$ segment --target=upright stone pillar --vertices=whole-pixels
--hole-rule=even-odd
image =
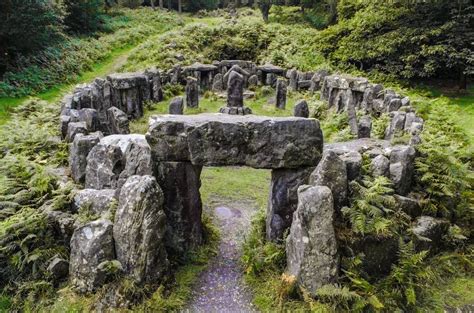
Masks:
[[[164,198],[164,208],[167,219],[167,229],[165,242],[167,249],[173,257],[180,257],[190,250],[197,247],[202,241],[202,223],[201,219],[202,211],[202,205],[199,190],[201,184],[200,177],[202,167],[193,165],[189,162],[160,162],[157,168],[156,176],[159,184],[163,190]]]
[[[285,79],[283,79],[279,78],[276,83],[276,107],[279,109],[285,109],[286,105],[287,91],[287,83]]]
[[[227,106],[220,109],[220,113],[225,113],[235,115],[241,115],[252,114],[251,110],[243,105],[243,99],[244,83],[245,83],[243,75],[242,75],[235,71],[231,71],[227,83]]]
[[[270,192],[267,210],[266,229],[266,236],[268,240],[275,241],[282,239],[284,233],[291,225],[293,214],[297,207],[298,201],[297,191],[299,186],[308,183],[309,177],[315,167],[309,167],[311,168],[293,169],[274,169],[271,173],[271,179]]]
[[[196,78],[192,77],[188,77],[186,86],[185,90],[186,94],[186,106],[190,108],[197,108],[199,105],[199,86],[198,81]]]
[[[289,80],[289,86],[292,91],[296,91],[298,87],[298,74],[296,69],[289,69],[287,73],[287,77]]]
[[[294,107],[294,116],[297,117],[301,117],[308,118],[309,116],[309,109],[308,104],[306,100],[302,99],[303,100],[298,100]]]
[[[287,239],[286,247],[287,257],[287,274],[293,276],[299,286],[305,289],[310,295],[315,296],[318,289],[324,285],[336,283],[339,265],[339,259],[337,249],[337,242],[333,224],[334,218],[334,211],[332,194],[330,189],[325,186],[311,186],[305,185],[298,188],[298,206],[293,218],[290,233]]]

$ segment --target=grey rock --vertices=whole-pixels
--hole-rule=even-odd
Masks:
[[[122,187],[119,200],[119,206],[116,212],[113,233],[115,241],[115,248],[117,256],[117,260],[120,261],[126,274],[140,284],[147,283],[155,283],[161,279],[168,269],[168,263],[164,240],[166,228],[166,218],[163,208],[163,194],[154,177],[150,176],[130,176]]]
[[[286,105],[287,91],[287,83],[285,79],[279,78],[278,77],[276,84],[276,107],[279,109],[285,109]]]
[[[283,75],[285,72],[286,71],[282,68],[269,63],[266,63],[266,64],[259,66],[257,66],[257,69],[265,73],[273,73],[281,75]]]
[[[389,173],[390,163],[389,159],[383,155],[379,155],[372,159],[371,164],[372,174],[374,177],[381,176],[389,177]]]
[[[362,165],[362,157],[360,153],[353,151],[347,153],[340,156],[339,157],[343,160],[346,165],[346,167],[347,177],[348,181],[356,180],[360,177],[361,173]]]
[[[107,79],[111,85],[111,95],[112,103],[119,109],[126,113],[129,119],[135,119],[143,116],[144,111],[143,106],[145,101],[151,100],[150,87],[148,79],[146,75],[142,73],[118,73],[109,75],[108,74]]]
[[[60,118],[60,126],[61,138],[64,139],[66,138],[68,130],[68,125],[71,121],[71,117],[67,115],[61,115]]]
[[[146,140],[144,135],[131,134],[129,135],[113,135],[102,138],[99,144],[94,147],[87,158],[86,179],[86,188],[99,189],[118,189],[130,176],[137,175],[151,175],[153,172],[153,167],[150,148]]]
[[[157,180],[163,191],[164,195],[164,208],[167,218],[166,248],[175,257],[183,257],[187,252],[196,248],[202,243],[202,223],[201,219],[202,211],[202,205],[199,190],[201,185],[200,176],[202,167],[193,165],[189,162],[161,162],[157,167],[156,175]]]
[[[389,125],[386,130],[385,135],[385,139],[387,140],[391,140],[398,134],[402,133],[404,128],[405,123],[406,113],[400,111],[396,111],[391,113],[391,120]]]
[[[411,230],[415,237],[415,246],[417,250],[430,250],[431,253],[435,253],[441,249],[443,244],[443,238],[447,233],[450,225],[449,221],[443,219],[439,219],[429,216],[419,216],[416,220],[414,225]]]
[[[56,256],[50,262],[47,268],[47,271],[51,276],[56,283],[60,281],[64,280],[68,277],[69,271],[69,262]]]
[[[186,95],[186,106],[190,108],[195,108],[199,107],[199,85],[197,79],[192,77],[188,77],[187,80],[185,91]]]
[[[411,146],[395,146],[392,150],[390,156],[390,178],[394,185],[394,188],[397,193],[401,195],[406,195],[410,191],[412,183],[414,173],[414,169],[415,149]]]
[[[401,99],[401,105],[402,107],[409,106],[410,106],[410,101],[409,97],[405,97]]]
[[[77,225],[75,217],[69,213],[58,211],[46,211],[45,213],[48,221],[48,225],[51,225],[54,235],[54,236],[57,241],[66,245],[69,245],[70,241],[76,225]]]
[[[100,133],[96,133],[88,135],[77,134],[74,139],[73,143],[71,145],[69,151],[69,164],[71,169],[71,173],[73,180],[77,183],[84,183],[85,181],[87,161],[87,157],[89,153],[96,144],[98,144],[101,138],[102,137]]]
[[[71,239],[70,247],[71,251],[70,256],[70,265],[69,269],[70,279],[70,283],[80,292],[90,292],[95,290],[106,282],[107,277],[106,274],[99,270],[99,266],[102,262],[111,260],[115,258],[114,250],[113,231],[112,233],[113,224],[107,220],[97,220],[89,223],[75,230]]]
[[[387,111],[390,112],[399,110],[402,105],[402,103],[401,99],[397,98],[394,98],[390,100],[387,108]]]
[[[101,190],[89,189],[84,189],[79,191],[78,191],[74,197],[71,207],[73,212],[78,212],[81,208],[87,209],[92,213],[96,215],[105,217],[109,214],[111,209],[117,204],[117,200],[115,196],[116,190],[114,189],[105,189]]]
[[[151,68],[153,69],[148,69],[144,72],[147,77],[150,88],[150,96],[152,101],[157,102],[158,102],[163,100],[163,92],[162,88],[160,71],[155,68]]]
[[[71,122],[68,124],[68,128],[66,137],[66,141],[69,142],[73,142],[74,139],[77,134],[80,134],[87,135],[89,131],[88,131],[87,127],[86,122]]]
[[[109,127],[109,134],[129,134],[130,132],[129,125],[129,121],[127,116],[124,112],[119,109],[115,107],[112,107],[107,110],[107,116]]]
[[[271,86],[272,87],[276,87],[276,84],[278,77],[276,74],[272,73],[268,73],[266,76],[265,81],[265,85]]]
[[[309,184],[315,186],[328,186],[332,192],[334,200],[334,207],[339,211],[347,203],[348,189],[348,180],[346,166],[345,162],[333,151],[325,151],[321,160],[316,168],[310,176]]]
[[[218,91],[216,92],[222,91],[224,90],[223,77],[224,76],[220,73],[219,73],[215,75],[213,79],[212,88],[213,91]]]
[[[240,66],[236,64],[232,66],[223,77],[223,81],[225,86],[228,86],[229,82],[230,75],[232,72],[236,72],[241,75],[244,79],[244,81],[248,79],[250,77],[250,73],[240,67]]]
[[[293,214],[296,210],[298,203],[298,196],[297,191],[299,186],[307,184],[311,173],[314,169],[314,167],[309,168],[295,169],[276,169],[272,170],[271,175],[270,194],[267,208],[266,229],[266,234],[267,240],[276,241],[283,239],[283,234],[291,226]]]
[[[287,257],[287,273],[295,278],[298,285],[306,290],[314,296],[319,288],[327,284],[331,284],[336,282],[338,276],[339,258],[337,251],[337,242],[333,224],[334,218],[334,212],[332,195],[330,189],[324,186],[312,186],[304,185],[298,188],[298,207],[294,214],[293,220],[286,245]]]
[[[183,97],[176,97],[172,99],[169,105],[169,114],[175,114],[182,115],[184,112],[184,104]]]
[[[219,113],[227,114],[232,115],[245,115],[252,114],[252,110],[250,108],[243,106],[245,107],[224,107],[220,108]]]
[[[370,138],[371,131],[372,125],[371,117],[368,115],[366,115],[361,117],[359,122],[358,125],[358,138]]]
[[[289,80],[289,88],[294,91],[296,91],[298,87],[298,74],[296,69],[291,69],[287,71],[287,77]]]
[[[418,200],[411,198],[395,194],[394,196],[396,203],[397,208],[401,209],[404,212],[412,217],[416,217],[421,215],[422,213],[422,209],[420,204]]]
[[[150,145],[155,162],[166,161],[189,161],[195,165],[245,165],[257,168],[294,168],[314,166],[320,159],[322,147],[322,133],[317,120],[292,117],[277,118],[249,115],[244,116],[219,114],[202,114],[190,116],[178,115],[154,116],[150,118],[150,127],[146,137]]]
[[[308,118],[309,116],[309,108],[307,103],[306,100],[302,99],[303,100],[298,100],[294,107],[294,115],[295,117],[299,117]]]
[[[227,107],[243,107],[243,97],[244,81],[244,77],[240,74],[234,71],[232,71],[229,75],[227,91]]]
[[[248,86],[250,87],[254,87],[258,85],[258,79],[257,75],[253,75],[248,78]]]
[[[367,235],[355,238],[349,242],[341,244],[348,248],[352,252],[348,256],[353,257],[361,254],[365,255],[362,260],[361,270],[371,277],[382,277],[390,273],[393,265],[398,260],[399,242],[399,237],[384,237]]]
[[[335,152],[339,155],[341,155],[351,151],[355,151],[361,154],[367,153],[372,158],[379,154],[383,154],[385,150],[391,146],[389,141],[371,138],[361,138],[344,142],[332,143],[324,145],[324,150],[331,150]]]

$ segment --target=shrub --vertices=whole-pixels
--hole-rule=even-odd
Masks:
[[[96,31],[100,29],[102,21],[101,16],[104,5],[104,0],[64,0],[64,5],[66,13],[64,21],[65,24],[71,32],[86,33],[91,33]]]

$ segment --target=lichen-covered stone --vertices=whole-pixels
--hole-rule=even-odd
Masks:
[[[321,156],[322,146],[322,133],[317,120],[292,117],[276,118],[249,115],[243,116],[219,114],[201,114],[192,116],[171,115],[153,116],[150,120],[150,127],[146,137],[151,148],[155,162],[166,161],[189,161],[195,165],[245,165],[257,168],[295,168],[312,166],[316,165]]]
[[[166,217],[163,208],[163,194],[154,177],[150,176],[131,176],[126,181],[121,190],[118,209],[115,215],[113,234],[115,241],[115,249],[117,256],[117,260],[121,262],[125,273],[140,284],[145,283],[154,283],[159,282],[168,269],[168,263],[164,240],[166,228]]]
[[[199,85],[197,79],[193,77],[188,77],[186,81],[187,81],[185,90],[186,98],[186,106],[190,108],[195,108],[199,107]]]
[[[151,175],[153,172],[153,167],[150,148],[146,140],[144,135],[131,134],[129,135],[113,135],[102,138],[99,144],[92,149],[87,159],[86,178],[86,188],[99,189],[115,189],[121,187],[128,177],[135,175]]]
[[[170,101],[169,108],[169,114],[175,114],[182,115],[184,111],[184,104],[183,97],[175,97]]]
[[[112,107],[107,110],[107,115],[109,130],[109,134],[129,134],[130,132],[129,125],[129,121],[127,116],[124,112],[119,109],[115,107]]]
[[[309,109],[307,101],[303,99],[297,101],[294,107],[294,115],[295,117],[299,117],[308,118],[309,116]]]
[[[71,207],[73,212],[77,212],[81,209],[87,209],[90,213],[101,216],[107,216],[111,209],[116,205],[117,201],[115,196],[116,190],[114,189],[104,189],[100,190],[90,189],[84,189],[77,192],[74,197]]]
[[[292,219],[298,203],[298,198],[297,191],[299,186],[307,184],[311,173],[314,169],[314,167],[309,168],[295,169],[274,169],[271,173],[271,181],[269,199],[267,208],[266,223],[266,236],[268,240],[275,241],[281,240],[285,231],[291,226]]]
[[[201,185],[200,176],[202,167],[193,165],[189,162],[160,162],[157,167],[156,175],[157,180],[163,191],[164,197],[164,208],[167,218],[167,227],[166,242],[167,250],[176,257],[182,257],[186,252],[199,246],[202,241],[202,223],[201,219],[202,211],[202,204],[199,189]]]
[[[85,181],[87,161],[87,157],[89,153],[96,144],[98,144],[102,136],[102,133],[96,133],[88,135],[77,134],[75,137],[73,142],[70,147],[69,152],[69,164],[71,169],[71,173],[73,180],[77,183],[84,183]]]
[[[319,288],[327,284],[335,283],[337,279],[339,266],[339,258],[337,250],[337,242],[333,224],[334,220],[334,211],[332,194],[330,188],[323,186],[314,186],[304,185],[298,188],[298,207],[294,214],[293,220],[286,245],[287,259],[287,273],[295,278],[298,285],[314,296]]]
[[[286,105],[287,91],[287,83],[285,79],[279,78],[278,77],[276,84],[276,107],[279,109],[285,109]]]
[[[71,251],[70,256],[70,263],[69,272],[71,285],[75,287],[80,292],[90,292],[95,290],[106,282],[107,275],[98,268],[102,262],[113,260],[115,256],[114,250],[113,231],[112,233],[113,224],[107,220],[98,220],[86,224],[80,227],[75,230],[71,239],[70,247]]]
[[[435,253],[441,249],[443,242],[443,238],[447,233],[450,225],[449,221],[443,219],[439,219],[429,216],[419,216],[416,220],[411,230],[415,237],[416,238],[415,243],[416,249],[420,251],[423,250],[430,250],[431,253]]]
[[[332,192],[334,202],[334,206],[338,211],[345,205],[347,204],[348,188],[348,180],[346,166],[345,162],[333,151],[329,150],[324,152],[322,159],[319,163],[316,168],[310,176],[309,184],[315,186],[328,186]]]
[[[383,155],[378,155],[372,159],[371,164],[372,173],[374,177],[381,176],[389,177],[389,172],[390,162],[388,158]]]
[[[358,125],[358,138],[370,138],[371,131],[372,127],[372,124],[371,117],[367,115],[361,117],[359,122]]]
[[[390,154],[390,166],[389,170],[390,174],[390,178],[394,185],[394,188],[397,193],[401,195],[406,195],[411,189],[414,172],[414,162],[416,150],[411,146],[395,146],[392,150]]]
[[[339,156],[344,162],[346,166],[347,177],[349,181],[360,179],[359,178],[361,174],[362,164],[362,157],[360,153],[353,151],[346,153]]]

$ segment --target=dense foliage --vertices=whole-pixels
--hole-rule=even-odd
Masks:
[[[474,74],[474,56],[472,43],[474,38],[474,5],[469,1],[444,1],[416,2],[397,1],[384,3],[377,1],[341,1],[338,8],[339,19],[337,24],[328,28],[320,33],[318,44],[315,48],[321,51],[334,64],[354,67],[366,71],[379,71],[396,77],[409,79],[422,78],[449,78],[460,79],[464,88],[466,83],[466,76]]]
[[[84,33],[90,33],[95,31],[100,30],[102,21],[102,11],[104,7],[104,0],[64,0],[64,4],[66,15],[64,22],[68,29],[73,32]]]
[[[28,95],[43,91],[60,83],[71,82],[75,80],[77,76],[86,70],[90,70],[95,63],[108,57],[114,50],[123,49],[133,44],[137,44],[149,36],[165,31],[182,22],[171,13],[157,12],[146,9],[126,10],[116,11],[109,20],[106,25],[109,31],[114,32],[97,38],[90,37],[78,38],[69,36],[56,44],[48,47],[37,53],[22,57],[22,62],[16,64],[16,69],[5,73],[0,84],[0,97],[9,96],[15,97]]]

